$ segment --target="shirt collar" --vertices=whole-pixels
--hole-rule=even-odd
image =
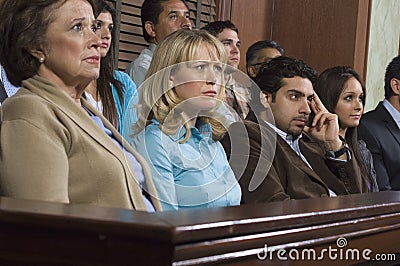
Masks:
[[[392,105],[386,98],[383,102],[384,107],[385,107],[395,121],[398,127],[400,128],[400,112],[395,108]]]
[[[211,125],[202,121],[198,119],[195,126],[195,127],[191,126],[190,125],[191,135],[199,138],[209,139],[208,140],[211,144],[212,140],[212,129]],[[184,125],[180,125],[178,131],[174,134],[170,135],[171,139],[175,141],[180,141],[184,139],[186,132]],[[154,124],[159,126],[160,124],[154,117],[151,122]]]
[[[286,141],[290,141],[293,142],[300,139],[302,136],[302,134],[301,134],[296,137],[285,132],[281,130],[274,125],[266,121],[265,121],[270,127],[274,129],[276,133]]]

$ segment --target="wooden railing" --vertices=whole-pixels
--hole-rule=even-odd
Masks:
[[[393,191],[340,197],[292,201],[221,208],[156,213],[152,214],[121,209],[104,208],[85,205],[70,205],[55,203],[21,200],[9,198],[0,198],[0,265],[211,265],[322,265],[347,265],[358,263],[369,265],[395,265],[400,263],[400,192]]]

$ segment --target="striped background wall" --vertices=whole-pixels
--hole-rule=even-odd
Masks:
[[[117,37],[114,41],[116,45],[116,59],[118,62],[118,68],[121,70],[125,70],[126,66],[136,58],[144,48],[148,46],[148,44],[142,36],[142,31],[140,13],[141,6],[144,0],[109,0],[115,7],[117,11],[117,20],[115,23],[115,29],[117,32]],[[186,0],[187,3],[191,12],[192,27],[199,28],[216,19],[216,7],[215,0]],[[201,9],[201,13],[197,11]]]

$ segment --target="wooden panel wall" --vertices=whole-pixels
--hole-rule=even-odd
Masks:
[[[368,45],[368,31],[370,0],[325,0],[321,1],[313,0],[253,0],[249,1],[237,0],[187,0],[191,13],[191,18],[193,27],[200,21],[200,27],[211,21],[229,19],[239,28],[239,37],[242,41],[240,69],[245,72],[245,55],[248,47],[255,42],[260,40],[271,39],[275,40],[283,46],[289,56],[300,58],[320,72],[328,67],[336,65],[348,65],[355,68],[365,79]],[[142,36],[140,16],[140,10],[143,0],[113,0],[120,9],[120,34],[118,50],[118,68],[124,70],[129,63],[137,57],[141,50],[148,45]],[[201,15],[198,20],[196,10],[201,2]]]
[[[365,75],[365,68],[368,44],[367,39],[369,11],[369,0],[326,0],[322,1],[308,0],[275,0],[274,5],[272,27],[272,38],[279,42],[284,48],[289,56],[300,58],[320,72],[329,67],[336,65],[347,65],[353,67],[361,74]]]
[[[121,15],[120,30],[119,43],[118,64],[118,68],[124,70],[129,63],[133,61],[148,44],[142,36],[141,22],[140,15],[140,8],[144,0],[122,0]]]
[[[216,20],[216,4],[214,0],[186,0],[187,3],[191,12],[191,17],[195,18],[192,24],[193,27],[198,29],[206,25],[211,22]],[[198,7],[200,11],[201,9],[200,15],[197,11]]]

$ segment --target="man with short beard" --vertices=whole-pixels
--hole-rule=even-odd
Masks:
[[[192,28],[190,20],[190,13],[187,4],[184,0],[145,0],[142,5],[141,10],[141,17],[143,37],[149,43],[149,47],[144,49],[136,59],[128,65],[125,71],[131,78],[138,87],[143,83],[150,65],[156,45],[165,39],[169,35],[178,30],[183,29],[191,30]]]

